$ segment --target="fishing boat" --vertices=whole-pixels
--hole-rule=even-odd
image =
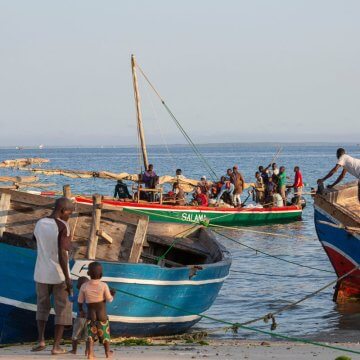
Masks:
[[[341,302],[354,301],[352,300],[360,301],[360,207],[358,197],[358,182],[354,182],[341,185],[339,185],[331,189],[321,189],[314,197],[314,209],[315,213],[314,217],[316,230],[319,239],[338,277],[342,277],[351,271],[350,274],[338,282],[335,290],[334,301]]]
[[[150,221],[168,223],[185,223],[190,224],[208,222],[213,225],[224,226],[251,226],[275,223],[282,223],[300,220],[302,215],[302,204],[295,204],[282,207],[264,207],[260,206],[232,207],[222,203],[218,206],[176,206],[164,200],[164,185],[178,182],[186,193],[190,193],[199,184],[198,180],[181,177],[164,175],[159,177],[158,184],[155,188],[143,188],[142,174],[114,173],[106,171],[83,171],[62,169],[21,168],[21,170],[33,171],[38,174],[66,176],[72,178],[98,178],[114,180],[127,180],[134,183],[133,192],[139,194],[153,192],[152,201],[146,201],[139,198],[128,201],[117,201],[112,198],[104,198],[103,203],[130,212],[149,216]],[[138,83],[137,70],[142,74],[145,80],[160,99],[162,104],[184,136],[210,176],[214,181],[219,179],[215,172],[185,131],[168,106],[138,64],[132,54],[131,64],[133,83],[139,144],[139,156],[141,157],[144,169],[148,169],[149,163],[143,124]],[[74,198],[78,203],[87,204],[92,202],[91,196],[80,195]],[[244,188],[251,188],[253,184],[245,184]],[[273,163],[279,154],[279,151],[272,160]]]
[[[181,224],[165,224],[149,223],[148,216],[131,214],[102,204],[100,195],[95,195],[92,204],[76,204],[76,209],[70,221],[73,248],[72,259],[70,263],[71,275],[75,283],[79,276],[86,276],[89,263],[96,260],[103,264],[104,281],[117,291],[113,302],[108,305],[108,311],[112,334],[116,336],[151,336],[177,334],[186,331],[201,319],[199,315],[208,309],[216,298],[224,281],[228,275],[231,262],[231,256],[215,239],[209,230],[200,226],[187,227]],[[35,317],[36,307],[36,297],[33,276],[36,257],[36,243],[32,237],[34,226],[37,220],[50,214],[55,198],[8,189],[0,189],[0,271],[2,275],[0,290],[0,344],[35,340],[37,334]],[[68,190],[64,191],[64,195],[69,195]]]

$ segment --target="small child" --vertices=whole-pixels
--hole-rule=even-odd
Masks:
[[[75,320],[73,325],[72,340],[72,349],[69,353],[76,354],[77,352],[77,348],[79,341],[85,338],[87,321],[86,318],[86,314],[84,311],[80,311],[80,309],[79,309]],[[77,283],[77,289],[79,290],[83,284],[89,281],[88,277],[83,276],[78,278]],[[78,298],[78,294],[74,294],[71,296],[69,296],[69,300],[74,303],[75,302],[77,302]],[[84,354],[87,355],[87,349]]]
[[[80,289],[78,300],[80,313],[83,311],[83,303],[86,302],[87,310],[87,339],[88,359],[94,359],[94,343],[98,338],[103,345],[105,350],[105,354],[107,358],[112,355],[112,351],[110,351],[110,329],[106,309],[106,302],[112,302],[115,293],[112,289],[110,292],[108,285],[100,280],[102,277],[102,265],[98,262],[93,262],[89,264],[88,271],[88,275],[90,276],[91,280],[83,284]]]

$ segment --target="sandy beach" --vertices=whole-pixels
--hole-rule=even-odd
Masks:
[[[314,358],[318,360],[328,360],[335,359],[343,354],[353,359],[359,359],[360,355],[348,353],[341,351],[309,345],[297,344],[285,342],[266,342],[243,341],[210,341],[209,345],[189,344],[173,344],[166,346],[161,345],[157,346],[121,346],[113,345],[114,354],[113,359],[145,359],[149,360],[168,359],[200,359],[204,358],[211,359],[248,359],[252,360],[271,359],[276,359],[280,360],[284,359],[308,360]],[[0,359],[45,359],[50,357],[50,346],[42,352],[36,353],[30,352],[31,345],[16,345],[0,349]],[[62,356],[57,356],[56,359],[63,359],[76,358],[81,359],[85,358],[84,353],[84,346],[81,344],[77,355],[66,354]],[[360,343],[333,343],[332,345],[341,347],[357,351],[360,351]],[[96,358],[105,358],[102,347],[96,346]],[[63,347],[70,350],[70,344]]]

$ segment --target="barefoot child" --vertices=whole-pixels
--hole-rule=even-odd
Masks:
[[[108,285],[100,280],[102,277],[102,265],[98,262],[93,262],[89,264],[88,271],[88,275],[90,276],[91,280],[83,284],[80,289],[78,300],[80,313],[83,309],[83,303],[86,302],[87,310],[87,338],[88,358],[90,359],[94,358],[94,341],[98,338],[103,345],[105,350],[105,354],[107,358],[111,356],[110,345],[110,329],[106,309],[106,302],[111,302],[113,299],[114,291],[110,291]]]
[[[86,314],[84,311],[80,311],[80,309],[79,309],[75,320],[73,325],[72,340],[72,350],[70,351],[73,355],[77,353],[77,348],[79,341],[85,338],[86,331],[87,327],[87,323]],[[77,283],[77,289],[80,290],[81,286],[90,280],[87,277],[83,276],[78,278]],[[74,295],[69,297],[69,299],[72,303],[77,302],[78,298],[78,294],[76,292]],[[85,355],[87,355],[87,350],[86,348]]]

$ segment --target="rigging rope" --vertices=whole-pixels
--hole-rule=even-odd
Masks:
[[[199,158],[203,163],[207,169],[211,178],[214,180],[218,179],[218,176],[212,167],[209,163],[201,153],[195,144],[190,137],[186,132],[171,110],[167,105],[164,100],[151,82],[142,69],[138,63],[136,63],[136,66],[146,81],[153,90],[158,97],[175,124],[183,135],[187,141],[188,143],[192,148],[194,152]]]
[[[220,236],[227,238],[227,239],[256,252],[256,253],[260,253],[266,256],[274,258],[280,261],[286,262],[297,266],[310,269],[333,274],[332,271],[314,267],[305,265],[282,258],[276,255],[273,255],[261,250],[255,248],[243,243],[224,234],[214,229],[212,230]],[[254,230],[232,227],[227,227],[219,225],[215,225],[210,223],[206,223],[205,221],[185,221],[192,223],[205,226],[206,227],[215,228],[213,227],[228,229],[232,229],[242,231],[249,231],[253,232],[262,233],[266,235],[275,235],[279,236],[284,234],[278,234],[262,232]],[[154,214],[148,211],[135,209],[131,209],[130,212],[140,213],[148,215],[152,215]],[[157,212],[156,216],[174,219],[181,222],[186,222],[181,219],[176,217],[171,217],[173,216],[158,214]],[[129,211],[128,209],[125,210]]]

